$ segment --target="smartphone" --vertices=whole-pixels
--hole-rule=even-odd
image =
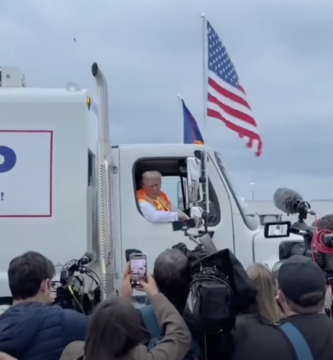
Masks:
[[[127,249],[126,251],[125,249],[125,254],[126,262],[128,263],[130,259],[131,254],[135,253],[140,254],[142,254],[142,251],[137,249]]]
[[[130,268],[130,280],[133,288],[134,287],[141,287],[140,285],[140,281],[142,281],[146,280],[147,276],[147,258],[145,254],[139,253],[132,253],[129,258]]]

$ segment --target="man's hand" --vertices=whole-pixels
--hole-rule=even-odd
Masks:
[[[158,293],[158,288],[154,279],[150,274],[147,274],[147,281],[140,281],[140,284],[145,291],[149,297],[151,297]]]
[[[178,210],[178,219],[182,221],[190,219],[190,217],[185,214],[185,213],[180,210]]]
[[[130,280],[130,263],[127,263],[127,265],[124,272],[121,284],[120,291],[121,296],[126,297],[131,297],[133,292],[133,289]]]

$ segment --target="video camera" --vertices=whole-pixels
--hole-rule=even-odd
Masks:
[[[279,248],[279,257],[281,261],[295,255],[299,255],[306,256],[313,259],[321,268],[325,273],[328,283],[333,286],[333,234],[330,230],[320,229],[316,229],[316,219],[313,226],[310,226],[305,223],[308,215],[316,216],[316,213],[311,209],[311,205],[307,202],[303,200],[302,196],[295,191],[284,188],[279,188],[274,195],[274,203],[277,208],[287,214],[298,214],[298,220],[293,225],[290,221],[269,223],[265,224],[264,234],[265,238],[276,238],[289,237],[291,233],[301,235],[304,241],[281,241]]]
[[[184,243],[175,244],[172,248],[180,251],[187,257],[190,280],[186,303],[182,315],[192,334],[200,346],[207,359],[213,360],[223,358],[229,358],[233,351],[233,330],[235,326],[237,314],[242,313],[255,303],[256,291],[254,285],[248,276],[244,268],[234,255],[229,249],[218,250],[208,233],[195,237],[188,233],[189,238],[198,245],[191,251]]]
[[[58,305],[66,309],[72,309],[87,315],[91,313],[94,308],[101,300],[101,281],[97,274],[86,266],[94,261],[94,254],[87,252],[82,258],[68,261],[62,268],[59,275],[59,280],[60,284],[56,289],[56,297],[54,303],[51,305]],[[90,278],[95,285],[94,289],[88,292],[85,292],[85,276]]]

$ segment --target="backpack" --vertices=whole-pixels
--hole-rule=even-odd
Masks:
[[[312,353],[306,341],[301,333],[293,324],[289,322],[286,322],[282,324],[277,323],[276,325],[275,323],[276,328],[284,335],[284,337],[288,339],[290,344],[291,344],[298,360],[314,360],[313,357]]]
[[[163,338],[162,331],[158,322],[152,306],[150,305],[146,305],[140,309],[141,314],[145,328],[150,335],[149,341],[147,345],[147,350],[151,350],[158,345]],[[185,360],[201,360],[202,356],[201,351],[199,346],[196,342],[192,340],[192,342],[190,350],[184,359]]]
[[[248,276],[244,268],[232,253],[227,249],[214,252],[207,251],[206,247],[199,245],[195,250],[187,252],[192,280],[189,287],[189,294],[184,311],[183,316],[195,338],[212,335],[222,332],[225,334],[230,332],[235,328],[236,314],[248,308],[249,304],[255,303],[256,291],[254,284]]]

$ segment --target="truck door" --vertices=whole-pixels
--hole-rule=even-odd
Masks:
[[[196,244],[187,238],[182,231],[173,232],[172,223],[151,223],[141,215],[140,208],[136,200],[136,192],[140,187],[140,182],[141,174],[145,171],[152,170],[159,171],[162,175],[162,191],[166,193],[174,206],[178,206],[177,191],[178,183],[186,173],[186,157],[151,157],[151,150],[146,152],[149,157],[135,158],[133,154],[133,148],[123,146],[120,150],[120,180],[119,188],[121,196],[120,210],[121,214],[121,247],[122,269],[125,265],[125,249],[138,249],[147,255],[148,268],[151,272],[156,257],[163,251],[180,242],[184,243],[192,250]],[[225,229],[224,238],[226,241],[224,248],[232,245],[232,233],[230,203],[225,189],[214,164],[210,161],[209,168],[209,174],[210,182],[209,189],[210,197],[212,204],[211,211],[215,213],[210,214],[209,230],[220,234],[219,229]],[[191,231],[198,232],[199,228]],[[181,170],[185,167],[185,173]],[[133,157],[133,161],[128,160]]]

